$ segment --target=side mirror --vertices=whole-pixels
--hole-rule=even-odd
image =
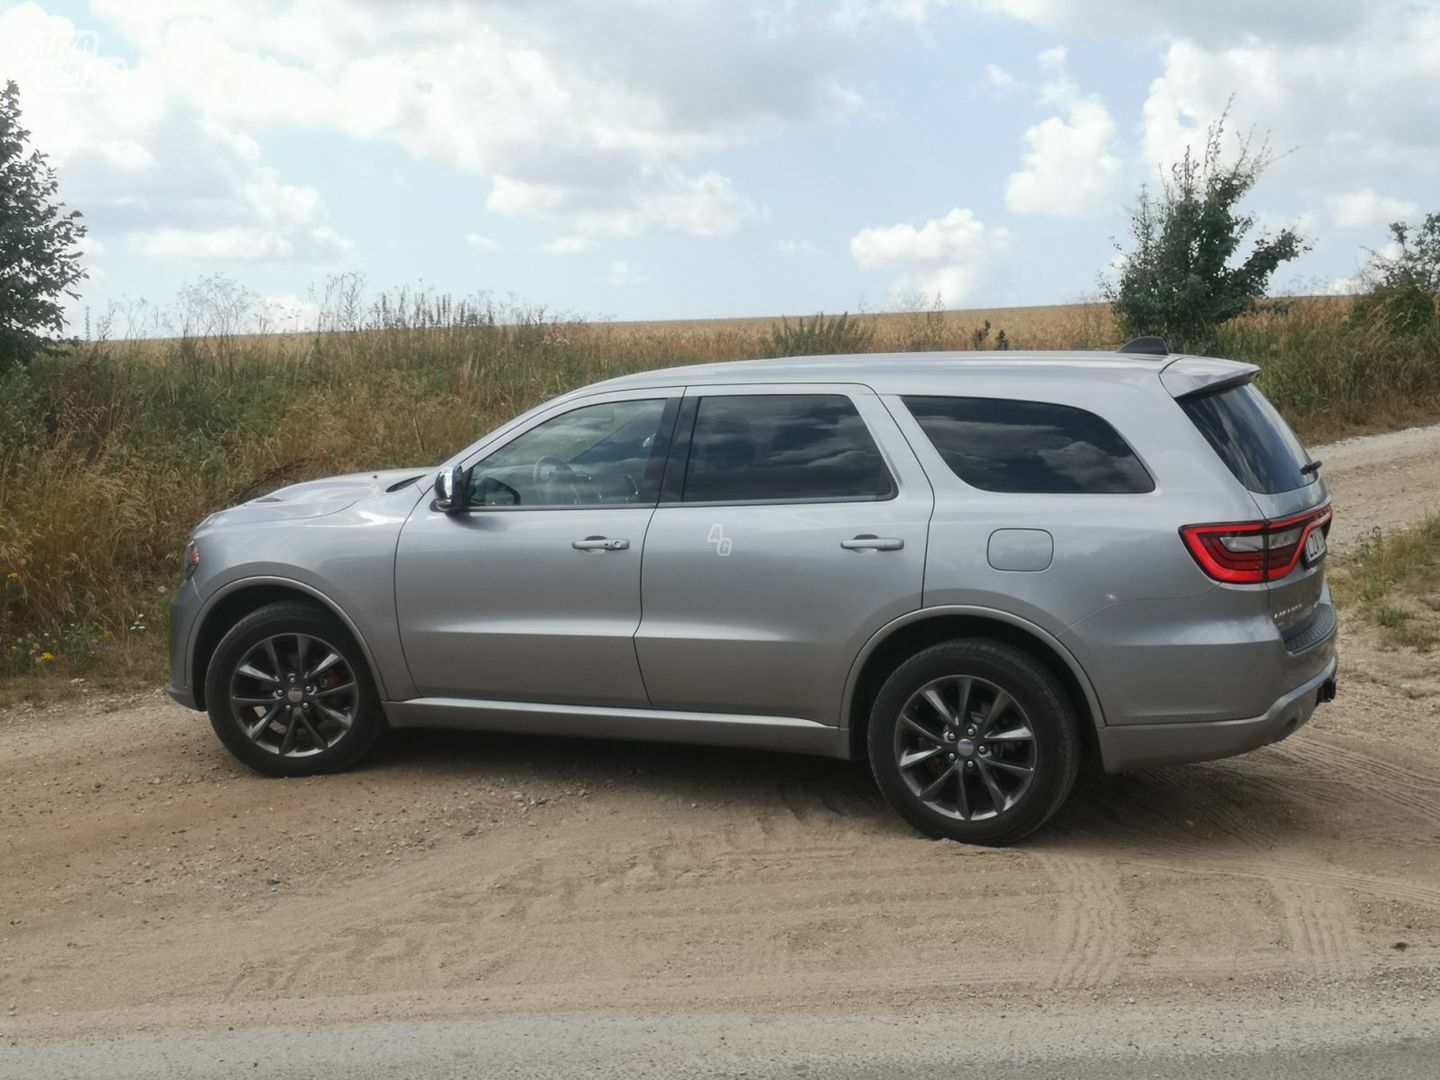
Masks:
[[[462,511],[469,506],[469,485],[468,474],[463,468],[456,466],[439,472],[435,480],[436,508],[448,514]]]

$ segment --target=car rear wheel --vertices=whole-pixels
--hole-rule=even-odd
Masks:
[[[384,716],[363,656],[344,626],[326,610],[304,602],[282,602],[262,607],[239,621],[223,638],[210,661],[205,683],[208,714],[218,738],[233,754],[256,771],[272,776],[299,776],[339,770],[352,765],[372,747],[385,729]]]
[[[1067,798],[1079,771],[1080,751],[1077,725],[1069,699],[1052,675],[1025,652],[1006,644],[987,640],[957,640],[933,645],[900,664],[883,685],[873,707],[868,730],[869,756],[878,785],[898,814],[930,836],[999,846],[1016,841],[1046,822]]]

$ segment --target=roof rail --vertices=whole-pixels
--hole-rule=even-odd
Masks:
[[[1133,339],[1118,350],[1120,353],[1164,356],[1170,353],[1169,347],[1163,338],[1156,336],[1146,336]]]

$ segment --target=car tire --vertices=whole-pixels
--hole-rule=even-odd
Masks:
[[[237,758],[264,775],[290,777],[337,771],[351,766],[371,750],[387,728],[383,710],[365,659],[350,633],[332,613],[312,603],[280,601],[260,608],[239,620],[224,636],[211,657],[205,680],[207,711],[217,737]]]
[[[875,699],[868,726],[868,750],[873,773],[883,794],[901,817],[929,836],[995,846],[1013,843],[1044,824],[1066,800],[1078,775],[1081,747],[1075,714],[1068,695],[1049,671],[1023,650],[993,640],[961,639],[929,646],[899,665],[886,680]]]

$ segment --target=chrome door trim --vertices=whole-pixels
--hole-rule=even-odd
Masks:
[[[715,713],[439,697],[422,697],[383,705],[392,728],[439,728],[742,747],[848,758],[847,733],[833,726],[795,717]]]

